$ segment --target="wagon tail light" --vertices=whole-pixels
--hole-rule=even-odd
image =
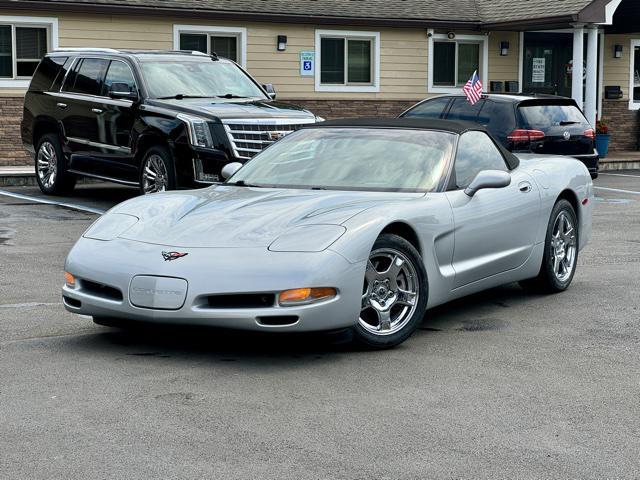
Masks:
[[[589,138],[591,139],[595,139],[595,133],[594,129],[591,129],[591,128],[584,131],[584,136]]]
[[[538,141],[544,139],[545,135],[543,131],[536,130],[516,129],[510,133],[507,137],[508,140],[514,143],[529,143],[533,141]]]

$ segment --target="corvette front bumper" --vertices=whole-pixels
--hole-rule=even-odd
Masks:
[[[62,292],[65,308],[71,312],[84,315],[173,324],[203,325],[239,329],[299,332],[337,329],[352,326],[358,321],[365,265],[350,263],[342,256],[329,250],[321,252],[272,252],[264,248],[190,248],[155,245],[120,239],[107,242],[83,238],[74,246],[67,259],[64,269],[78,278],[75,287],[64,285]],[[310,305],[285,307],[266,301],[259,305],[244,305],[242,299],[254,299],[258,295],[275,299],[280,291],[304,287],[335,287],[338,292],[336,297]],[[170,261],[163,260],[162,251],[178,250],[189,254]],[[211,297],[218,299],[232,298],[234,302],[210,302]]]

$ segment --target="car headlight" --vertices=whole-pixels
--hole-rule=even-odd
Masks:
[[[325,120],[326,119],[320,116],[315,116],[315,121],[318,122],[324,122]]]
[[[139,221],[138,217],[132,215],[119,213],[111,213],[105,215],[92,224],[83,235],[83,237],[96,240],[107,241],[113,240],[124,233]]]
[[[207,120],[203,118],[191,115],[180,113],[176,116],[186,124],[190,143],[191,145],[204,148],[213,148],[213,142]]]
[[[346,231],[345,227],[338,225],[303,225],[291,229],[273,241],[269,247],[269,251],[280,252],[319,252],[324,250],[340,238]]]

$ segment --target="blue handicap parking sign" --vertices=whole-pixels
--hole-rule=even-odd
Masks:
[[[312,62],[310,61],[304,61],[303,64],[303,69],[306,71],[310,71],[312,67]]]

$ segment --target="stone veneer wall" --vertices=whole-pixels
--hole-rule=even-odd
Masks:
[[[31,165],[32,160],[23,148],[20,133],[20,123],[22,119],[23,107],[23,97],[17,96],[15,97],[0,97],[0,166]]]
[[[611,135],[610,146],[610,150],[615,151],[620,151],[639,150],[638,146],[640,123],[640,111],[629,110],[629,104],[628,100],[603,100],[603,120],[609,125]]]
[[[300,100],[296,99],[287,102],[298,105],[308,109],[314,113],[328,120],[332,119],[358,117],[395,117],[411,106],[418,102],[416,101],[374,100],[305,100],[307,99]]]
[[[358,117],[394,117],[417,102],[411,101],[377,100],[292,100],[289,102],[307,108],[316,114],[327,119]],[[23,97],[0,97],[0,166],[9,166],[32,165],[32,160],[23,149],[20,134],[20,124],[22,116]],[[640,130],[640,112],[628,110],[628,101],[604,100],[603,111],[604,120],[609,124],[612,135],[610,149],[614,151],[629,150],[638,150],[638,134]]]

